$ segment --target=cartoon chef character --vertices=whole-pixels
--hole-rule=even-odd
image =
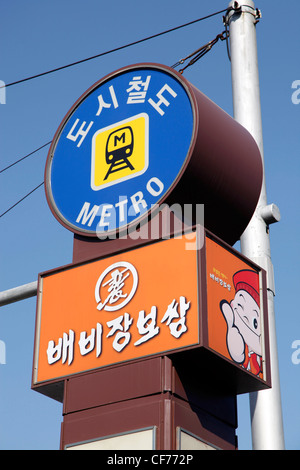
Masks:
[[[220,301],[220,308],[227,324],[227,346],[229,354],[234,361],[257,376],[262,377],[262,362],[261,331],[259,289],[259,280],[257,272],[250,270],[242,270],[235,273],[233,277],[233,281],[236,293],[234,298],[230,303],[225,300]]]

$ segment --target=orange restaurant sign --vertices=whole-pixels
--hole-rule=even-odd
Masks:
[[[36,382],[40,382],[154,354],[169,351],[199,343],[197,260],[194,251],[185,251],[186,240],[182,238],[166,240],[114,256],[40,276],[40,291],[38,303],[38,340]]]
[[[204,247],[198,250],[190,249],[190,238],[181,236],[153,243],[105,258],[90,261],[83,264],[71,265],[40,274],[37,307],[36,338],[33,377],[33,386],[49,381],[56,381],[64,377],[132,360],[206,346],[230,362],[265,381],[265,352],[262,283],[260,270],[255,271],[244,259],[232,253],[206,235]]]

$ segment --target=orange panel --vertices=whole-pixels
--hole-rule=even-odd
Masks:
[[[51,380],[69,375],[147,356],[179,349],[199,343],[198,294],[197,251],[186,249],[186,239],[182,237],[155,243],[107,258],[89,262],[82,265],[65,267],[51,273],[42,273],[40,282],[41,290],[38,300],[38,326],[37,330],[35,383]]]
[[[215,241],[207,237],[206,242],[207,284],[208,337],[208,343],[210,348],[261,378],[264,359],[264,346],[263,313],[261,297],[262,293],[261,279],[259,274],[259,270],[255,270],[252,266],[239,257],[234,255]]]

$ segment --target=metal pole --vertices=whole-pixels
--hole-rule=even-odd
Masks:
[[[1,292],[0,293],[0,306],[4,306],[5,305],[32,297],[37,295],[37,281],[36,281],[20,286]]]
[[[284,438],[278,363],[274,305],[275,288],[269,236],[269,224],[280,221],[280,212],[275,204],[267,204],[265,173],[260,198],[255,212],[248,226],[241,237],[241,250],[244,255],[255,262],[267,271],[268,304],[272,389],[250,394],[250,405],[252,429],[252,446],[254,450],[275,450],[284,449]],[[264,163],[263,143],[258,66],[256,38],[256,24],[261,13],[255,9],[253,0],[245,0],[240,4],[234,1],[230,2],[227,16],[225,20],[229,26],[234,118],[248,130],[257,142]]]

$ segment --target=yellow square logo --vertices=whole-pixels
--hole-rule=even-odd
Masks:
[[[149,119],[147,113],[142,113],[99,130],[94,134],[92,142],[92,154],[91,185],[92,189],[96,191],[143,174],[148,169],[149,149]]]

